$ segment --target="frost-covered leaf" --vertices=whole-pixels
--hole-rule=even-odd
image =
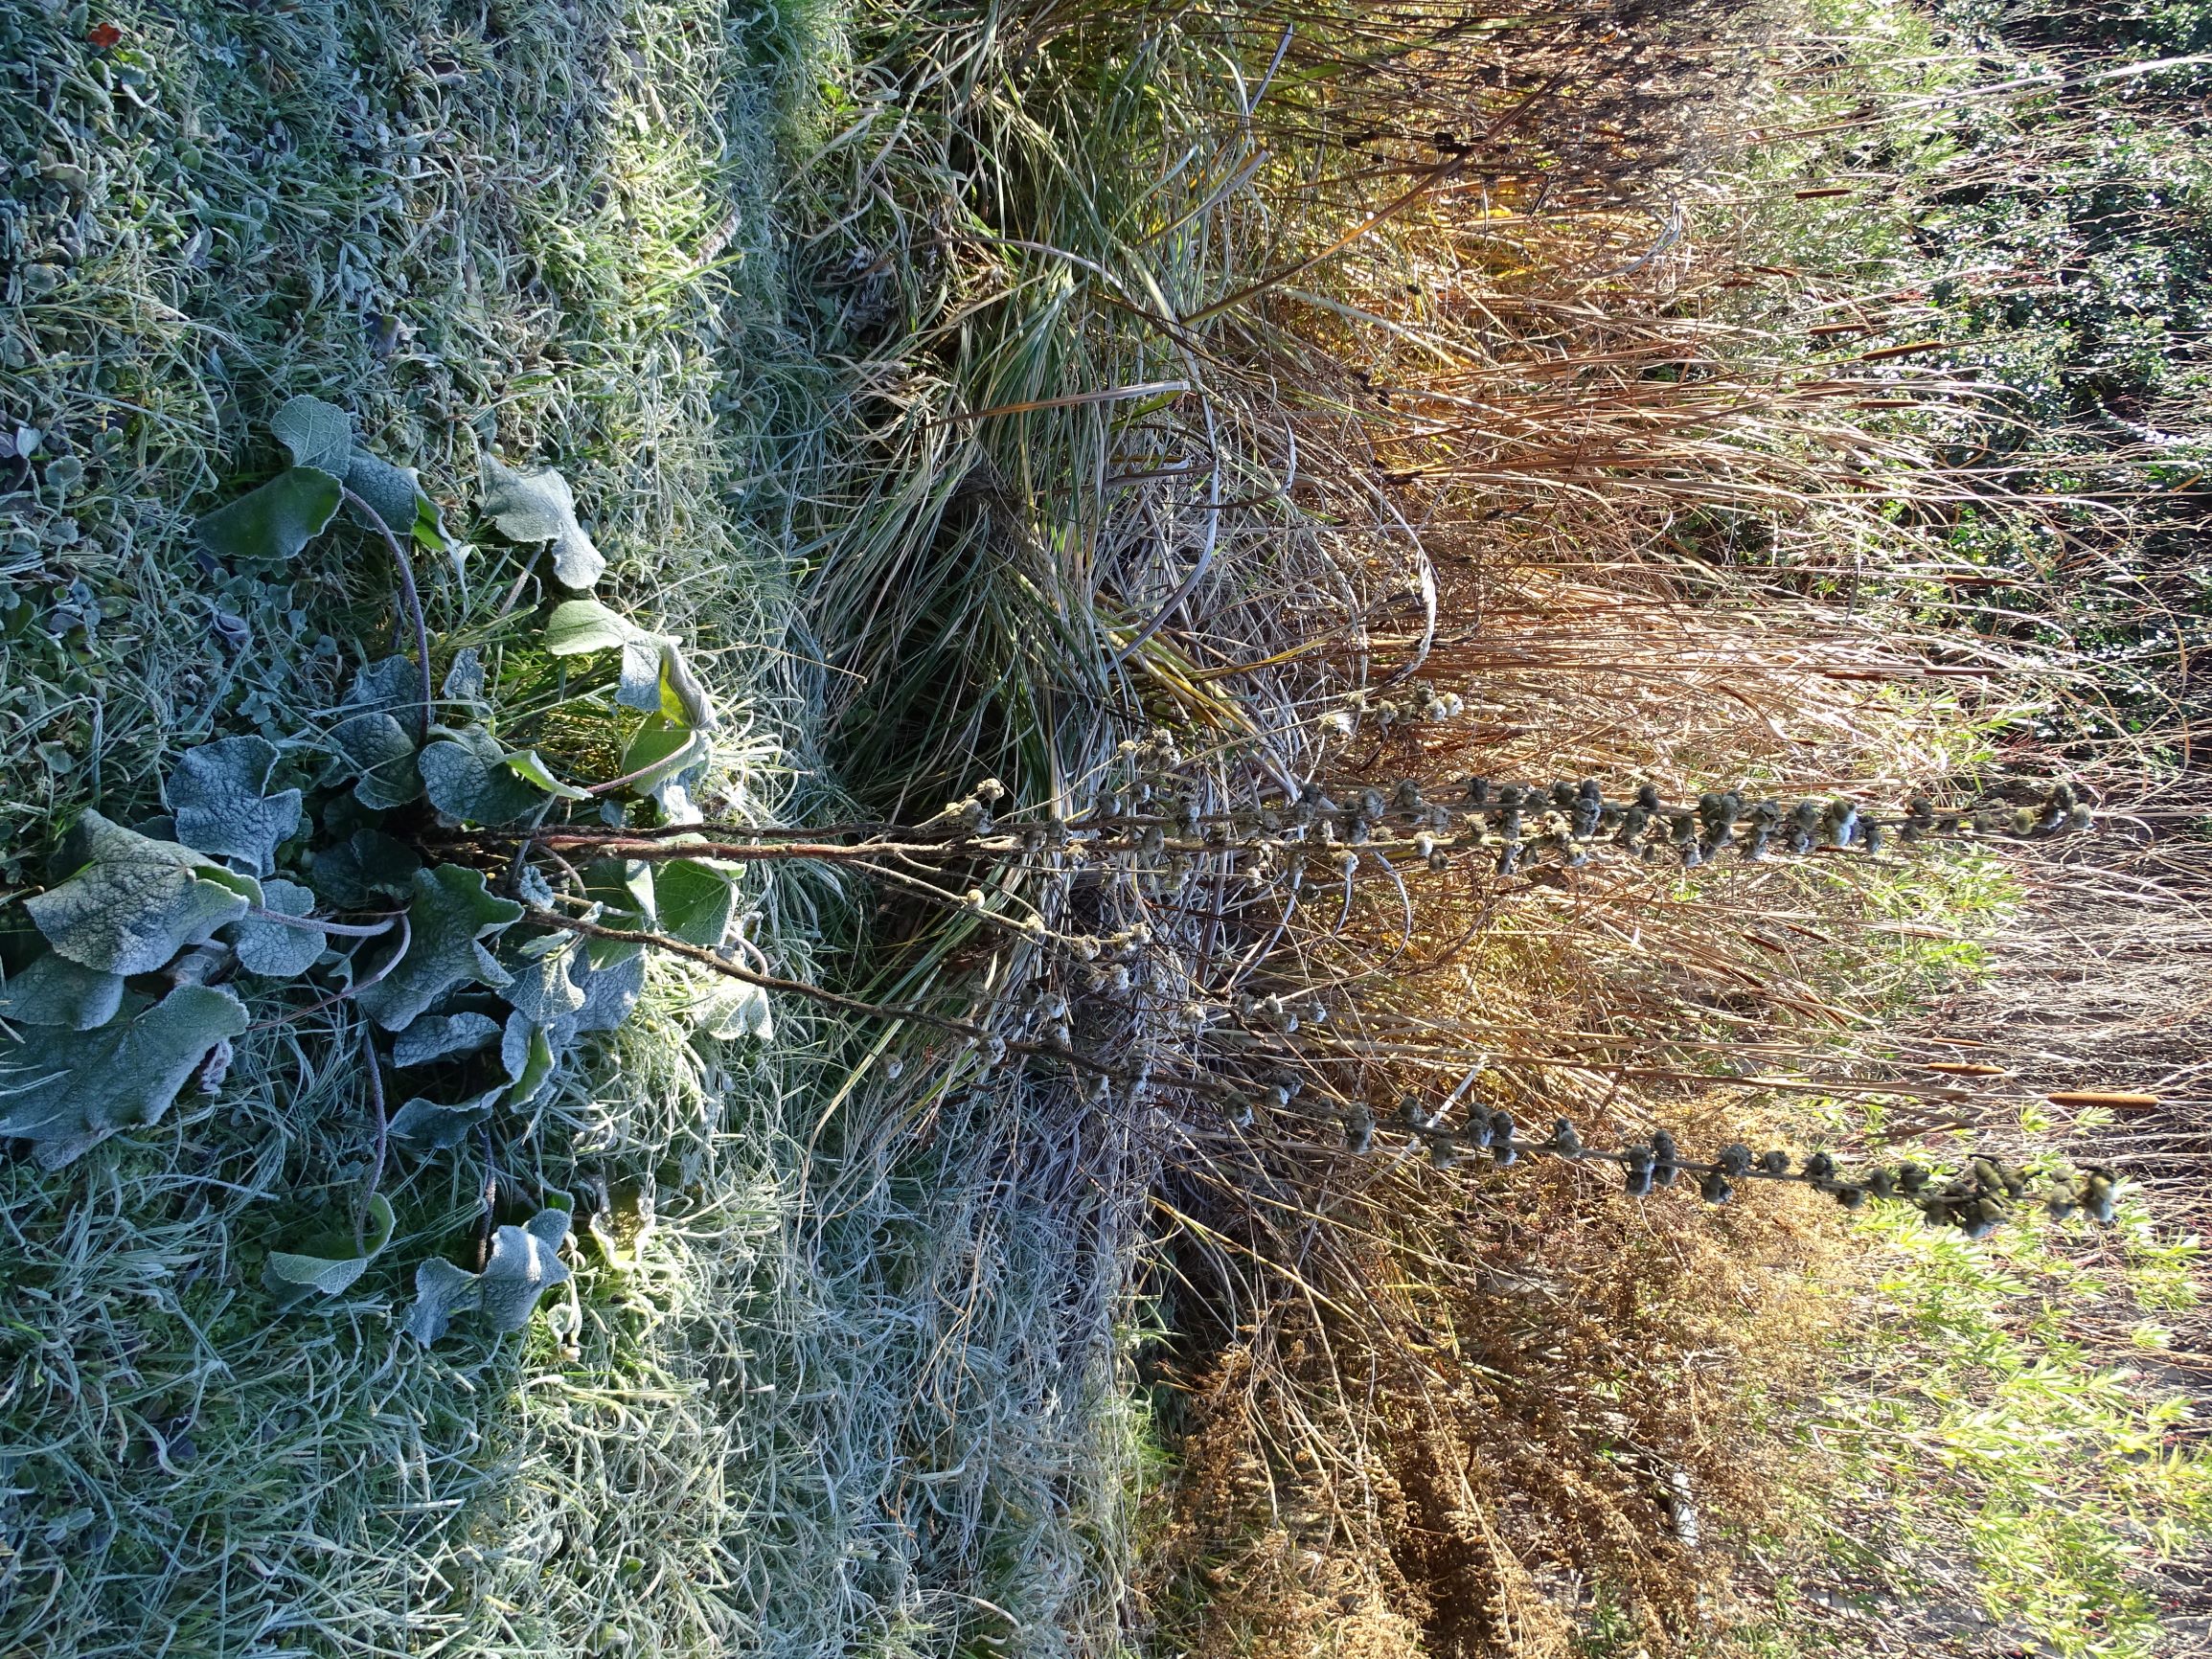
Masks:
[[[249,972],[272,978],[294,978],[309,969],[327,947],[326,936],[318,929],[289,925],[249,915],[237,927],[235,945],[239,963]],[[263,883],[262,908],[286,915],[305,918],[312,914],[315,895],[308,886],[274,877]]]
[[[55,952],[39,956],[0,986],[0,1019],[19,1025],[53,1026],[82,1032],[106,1023],[118,1011],[125,989],[123,976],[87,967]]]
[[[722,944],[736,907],[737,890],[729,876],[704,863],[687,858],[668,861],[657,874],[655,889],[661,930],[688,943],[712,948]]]
[[[513,822],[543,803],[547,797],[508,767],[508,751],[482,726],[470,726],[444,736],[423,749],[418,759],[428,798],[441,811],[465,822],[493,826]]]
[[[403,958],[378,983],[364,986],[355,996],[359,1008],[388,1031],[401,1032],[445,993],[463,984],[479,981],[498,988],[507,984],[510,976],[481,942],[513,922],[523,911],[519,904],[488,893],[484,874],[449,864],[415,874],[407,912],[411,936]]]
[[[710,739],[703,734],[656,715],[649,715],[624,750],[621,775],[633,778],[628,787],[638,795],[650,797],[667,783],[679,781],[704,765],[712,754]]]
[[[680,643],[670,637],[638,629],[623,645],[616,698],[619,705],[657,714],[662,707],[661,671],[665,652]]]
[[[351,450],[341,469],[346,487],[387,528],[404,552],[415,538],[419,518],[426,511],[435,522],[438,511],[422,489],[416,468],[399,467],[360,448]],[[369,523],[361,506],[349,504],[349,514],[373,532],[377,526]],[[443,538],[443,525],[437,526]]]
[[[139,996],[127,996],[117,1018],[88,1032],[29,1027],[22,1041],[0,1045],[0,1136],[34,1141],[38,1161],[48,1169],[64,1165],[118,1130],[157,1122],[216,1046],[244,1031],[248,1015],[236,995],[221,988],[189,984],[177,987],[157,1004]]]
[[[574,974],[583,954],[572,942],[562,942],[558,948],[517,966],[513,980],[501,993],[507,1002],[531,1021],[552,1026],[565,1020],[583,1006],[584,992],[577,983]]]
[[[539,789],[563,799],[581,801],[592,799],[587,790],[558,780],[544,761],[535,751],[523,751],[508,755],[506,764],[514,774]]]
[[[179,841],[205,853],[236,860],[264,875],[273,868],[275,849],[297,831],[301,817],[301,792],[295,788],[265,794],[267,782],[279,757],[274,745],[260,737],[239,736],[201,744],[186,752],[165,784],[164,798],[172,814]]]
[[[343,1293],[359,1280],[371,1261],[388,1245],[395,1227],[395,1215],[387,1198],[379,1193],[369,1198],[365,1226],[358,1248],[351,1233],[327,1232],[309,1239],[299,1252],[271,1251],[264,1266],[262,1285],[276,1296],[280,1312],[314,1295],[332,1296]]]
[[[201,545],[217,557],[250,560],[290,560],[330,523],[342,499],[339,479],[319,468],[295,466],[247,494],[198,519],[194,532]]]
[[[469,646],[456,652],[442,685],[441,695],[448,702],[482,707],[488,704],[487,675],[479,649]]]
[[[515,872],[514,893],[528,907],[546,908],[556,903],[556,894],[549,880],[536,865],[526,864]]]
[[[441,1258],[432,1258],[420,1263],[416,1276],[416,1296],[405,1318],[405,1329],[422,1346],[431,1346],[445,1334],[453,1318],[477,1307],[480,1301],[479,1277]]]
[[[313,852],[308,876],[316,894],[326,902],[341,910],[364,909],[379,899],[405,899],[412,894],[414,878],[422,867],[419,857],[401,842],[378,830],[357,830],[344,842]]]
[[[584,654],[619,648],[638,637],[641,631],[619,613],[595,599],[567,600],[556,607],[547,623],[542,642],[548,653],[557,657]]]
[[[481,1012],[466,1011],[447,1015],[424,1015],[415,1021],[394,1040],[392,1057],[396,1067],[418,1067],[450,1057],[477,1052],[500,1034],[500,1023]]]
[[[750,1037],[765,1042],[773,1035],[772,1011],[766,989],[727,978],[721,980],[693,1011],[703,1035],[718,1040],[730,1040]]]
[[[502,1059],[510,1079],[503,1102],[512,1108],[526,1105],[536,1098],[551,1075],[558,1057],[548,1030],[518,1011],[509,1017],[502,1039]]]
[[[344,702],[346,708],[366,711],[413,711],[421,708],[422,685],[420,667],[411,655],[394,654],[367,663],[354,672]]]
[[[623,668],[616,699],[620,704],[654,715],[675,726],[702,732],[715,730],[718,718],[711,700],[692,671],[677,639],[635,629],[625,645]]]
[[[330,733],[330,743],[357,775],[353,791],[362,806],[376,811],[406,805],[422,794],[422,778],[417,762],[417,747],[406,727],[391,714],[379,711],[354,715],[336,724]]]
[[[33,920],[58,952],[84,966],[126,976],[157,970],[185,946],[205,941],[217,927],[238,919],[262,895],[258,882],[222,868],[201,853],[179,844],[151,840],[88,810],[79,823],[86,859],[67,880],[24,903]]]
[[[664,823],[673,826],[692,826],[704,822],[704,813],[691,796],[688,780],[696,782],[696,773],[687,773],[660,780],[651,789],[650,798],[655,802]]]
[[[642,860],[598,859],[582,868],[586,897],[603,907],[603,921],[616,928],[652,930],[658,925],[654,876],[651,864]],[[645,947],[635,943],[593,939],[586,942],[587,956],[594,966],[604,967],[639,955]]]
[[[571,1227],[571,1212],[548,1206],[523,1227],[500,1226],[494,1233],[490,1255],[483,1274],[473,1274],[439,1258],[422,1262],[416,1277],[416,1298],[406,1317],[406,1329],[423,1346],[434,1344],[445,1334],[454,1317],[478,1310],[495,1331],[506,1333],[523,1329],[543,1291],[565,1282],[571,1274],[558,1253]]]
[[[606,561],[576,518],[572,490],[560,473],[549,467],[518,472],[487,456],[483,460],[484,510],[509,538],[521,542],[552,541],[556,579],[565,587],[588,590],[604,571]]]
[[[495,1086],[462,1103],[448,1104],[419,1097],[408,1101],[391,1120],[388,1131],[392,1138],[420,1154],[451,1149],[460,1146],[477,1126],[489,1122],[504,1089]]]
[[[714,731],[718,724],[718,716],[708,695],[694,674],[678,645],[672,641],[664,646],[659,679],[659,709],[664,717],[701,732]]]
[[[628,1017],[642,997],[645,985],[646,967],[641,947],[636,947],[639,953],[593,969],[583,981],[584,1002],[573,1016],[573,1029],[579,1033],[618,1029]]]
[[[270,431],[287,449],[295,466],[315,468],[341,478],[346,473],[353,447],[352,420],[345,410],[319,398],[304,396],[291,398],[271,417]]]

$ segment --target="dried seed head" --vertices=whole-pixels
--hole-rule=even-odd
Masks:
[[[1630,1196],[1646,1197],[1653,1190],[1655,1165],[1651,1149],[1646,1146],[1636,1145],[1624,1148],[1622,1159],[1625,1191]]]
[[[2116,1178],[2109,1170],[2098,1170],[2090,1172],[2080,1193],[2079,1199],[2082,1208],[2095,1220],[2104,1224],[2111,1224],[2115,1218]]]

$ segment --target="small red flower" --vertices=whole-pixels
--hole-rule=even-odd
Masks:
[[[103,21],[92,26],[87,32],[86,38],[95,48],[109,49],[117,45],[123,37],[123,31],[112,22]]]

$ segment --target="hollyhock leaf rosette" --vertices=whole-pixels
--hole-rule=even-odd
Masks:
[[[163,793],[181,843],[202,852],[248,866],[259,876],[272,871],[277,848],[298,831],[302,814],[302,791],[292,787],[269,794],[266,785],[280,757],[276,746],[261,737],[241,736],[206,742],[185,753],[166,782]]]

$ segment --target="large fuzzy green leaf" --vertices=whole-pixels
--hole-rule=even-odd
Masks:
[[[680,782],[702,767],[711,756],[711,744],[705,735],[656,714],[648,716],[626,747],[622,762],[624,776],[634,776],[628,787],[638,795],[651,797],[671,782]]]
[[[732,879],[720,871],[696,860],[678,859],[666,862],[657,874],[655,888],[661,929],[685,942],[712,948],[722,944],[735,910],[737,892]]]
[[[86,1032],[30,1027],[23,1040],[0,1047],[0,1136],[33,1140],[39,1163],[52,1169],[67,1163],[120,1129],[157,1123],[212,1050],[244,1031],[248,1017],[241,1002],[225,989],[189,984],[172,989],[159,1003],[129,996],[117,1019]]]
[[[564,586],[574,589],[590,589],[604,572],[606,561],[576,518],[572,490],[560,473],[549,467],[517,472],[487,455],[483,460],[484,511],[494,520],[502,534],[518,542],[553,542],[555,577]]]
[[[309,880],[320,898],[340,909],[360,909],[386,899],[405,899],[412,894],[414,877],[422,869],[422,861],[402,843],[380,830],[366,829],[354,831],[345,842],[315,852],[310,862]]]
[[[441,695],[449,704],[460,704],[488,711],[490,693],[485,667],[479,648],[467,647],[455,653],[441,687]]]
[[[246,495],[200,518],[194,528],[198,541],[217,557],[247,560],[290,560],[329,525],[342,499],[339,478],[318,467],[293,466]]]
[[[646,966],[641,948],[639,953],[593,969],[583,980],[584,1002],[572,1017],[572,1029],[578,1033],[617,1029],[626,1021],[643,995]]]
[[[344,463],[343,476],[347,489],[388,529],[404,552],[412,542],[418,518],[426,504],[434,513],[435,510],[422,490],[416,470],[398,466],[358,448],[352,450]],[[352,516],[373,530],[360,506],[348,506]]]
[[[415,741],[399,719],[389,713],[378,711],[351,716],[331,729],[331,745],[357,775],[353,791],[363,807],[376,811],[401,807],[421,796],[423,786]]]
[[[490,826],[512,823],[544,803],[548,796],[525,781],[508,765],[508,752],[480,725],[446,733],[422,750],[418,761],[429,799],[440,810],[465,822]]]
[[[353,445],[351,418],[345,410],[317,398],[303,396],[291,398],[271,417],[270,430],[287,449],[295,466],[316,468],[335,476],[345,475]]]
[[[420,1097],[409,1100],[392,1119],[388,1130],[392,1138],[414,1151],[424,1154],[458,1148],[476,1127],[489,1122],[506,1088],[502,1085],[490,1088],[466,1102],[454,1105]]]
[[[587,898],[604,907],[604,920],[613,927],[652,930],[658,927],[656,892],[651,863],[641,860],[601,859],[586,865],[582,871]],[[589,959],[594,967],[604,968],[638,956],[645,947],[639,943],[594,939],[586,943]]]
[[[262,895],[258,882],[222,868],[200,852],[175,843],[157,841],[114,824],[94,810],[85,812],[79,826],[88,856],[67,880],[24,903],[33,920],[58,952],[84,966],[126,976],[159,969],[187,945],[204,942],[217,927],[239,918]]]
[[[720,1041],[750,1037],[765,1042],[773,1037],[772,1007],[766,989],[732,979],[721,979],[692,1011],[702,1034]]]
[[[584,994],[575,976],[584,965],[584,952],[573,942],[516,966],[513,982],[501,991],[505,1000],[530,1020],[546,1025],[558,1024],[573,1014],[583,1006]]]
[[[625,646],[641,632],[620,614],[594,598],[568,600],[556,606],[548,620],[542,639],[546,652],[557,657],[593,653]]]
[[[349,685],[344,706],[353,710],[413,711],[421,706],[422,684],[419,666],[413,657],[396,653],[369,662],[356,670]]]
[[[453,1318],[466,1312],[478,1311],[493,1330],[504,1333],[524,1328],[543,1292],[566,1281],[571,1273],[558,1254],[571,1228],[571,1212],[548,1206],[522,1227],[501,1226],[494,1232],[490,1255],[483,1274],[473,1274],[439,1258],[423,1261],[416,1272],[416,1298],[406,1317],[406,1329],[424,1347],[435,1343],[446,1333]]]
[[[266,794],[266,784],[279,757],[276,746],[258,736],[239,736],[201,744],[184,753],[165,784],[164,797],[172,814],[179,842],[199,852],[235,860],[264,875],[273,868],[275,849],[297,831],[301,817],[301,792],[295,788]]]
[[[626,643],[617,702],[661,716],[673,725],[703,732],[715,730],[719,720],[712,701],[692,671],[678,640],[639,630]]]
[[[550,1032],[519,1011],[510,1016],[503,1035],[501,1057],[510,1080],[504,1096],[504,1104],[517,1108],[534,1101],[552,1074],[558,1058]]]
[[[366,1225],[358,1248],[351,1233],[326,1232],[307,1241],[299,1252],[271,1252],[263,1268],[263,1285],[277,1296],[280,1311],[316,1295],[335,1296],[352,1287],[361,1277],[371,1261],[387,1246],[395,1229],[395,1216],[388,1199],[378,1193],[368,1200]]]
[[[56,1026],[74,1031],[86,1031],[104,1024],[118,1012],[124,992],[123,976],[89,968],[55,952],[38,957],[0,986],[0,1019],[18,1025]]]
[[[322,956],[328,942],[319,929],[275,921],[250,914],[236,926],[235,944],[240,965],[248,971],[265,977],[286,979],[305,973]],[[262,909],[304,919],[312,914],[315,895],[308,887],[283,879],[271,879],[263,883]]]
[[[488,1015],[473,1011],[445,1015],[425,1015],[418,1019],[394,1040],[392,1058],[395,1065],[404,1068],[426,1065],[441,1059],[480,1051],[500,1034],[500,1024]]]
[[[358,1007],[388,1031],[402,1031],[447,991],[474,981],[503,988],[512,977],[481,942],[507,927],[522,914],[522,905],[489,893],[483,873],[449,864],[415,874],[407,912],[410,934],[405,955],[382,979],[357,992]]]
[[[565,800],[584,801],[592,798],[589,791],[558,779],[536,751],[519,751],[508,755],[505,763],[513,774],[538,789]]]

